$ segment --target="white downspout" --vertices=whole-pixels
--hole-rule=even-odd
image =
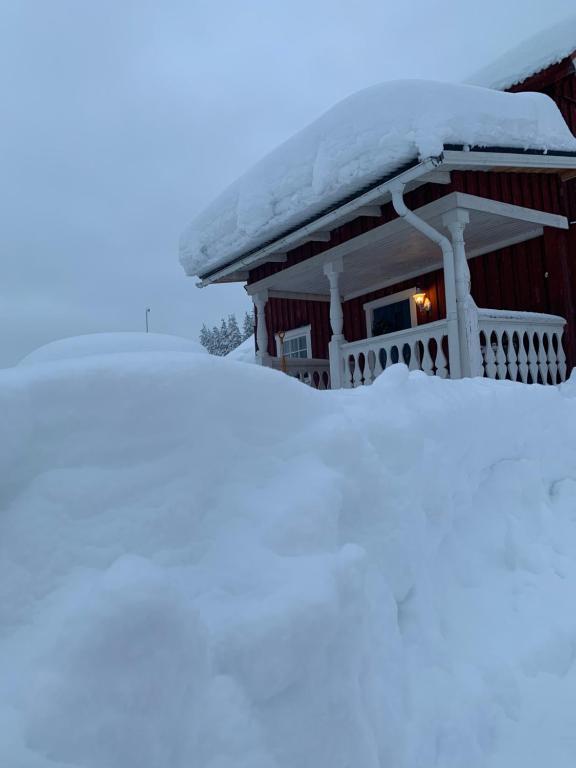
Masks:
[[[446,306],[446,317],[448,329],[449,362],[450,368],[450,377],[454,379],[462,377],[462,363],[460,349],[456,294],[454,258],[454,252],[450,240],[406,207],[403,195],[405,184],[399,183],[391,187],[393,210],[410,225],[441,248],[443,256],[443,260]]]

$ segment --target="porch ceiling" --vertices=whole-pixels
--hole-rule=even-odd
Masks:
[[[359,295],[375,287],[394,283],[436,269],[442,265],[442,254],[438,247],[401,219],[390,222],[320,254],[308,260],[247,287],[250,294],[263,289],[287,293],[328,294],[328,286],[322,265],[337,258],[343,258],[344,270],[340,277],[340,287],[344,299]],[[438,230],[448,235],[441,218],[448,212],[457,209],[468,210],[471,222],[466,226],[465,235],[467,257],[471,258],[511,244],[525,241],[541,235],[544,226],[567,229],[568,223],[565,217],[503,203],[472,195],[454,192],[415,211],[422,218]]]

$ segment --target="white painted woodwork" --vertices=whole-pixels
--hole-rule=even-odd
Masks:
[[[329,242],[331,237],[330,231],[318,231],[310,234],[302,241],[302,243],[309,242]]]
[[[256,336],[257,346],[257,357],[262,364],[265,364],[268,354],[267,350],[268,346],[268,335],[266,321],[266,306],[268,299],[268,291],[262,291],[253,295],[253,299],[257,312],[257,332]]]
[[[332,389],[341,388],[342,384],[341,346],[344,341],[343,330],[343,317],[342,302],[339,285],[340,277],[343,270],[343,262],[341,258],[324,265],[323,271],[329,283],[330,291],[330,322],[332,334],[329,344],[330,375]]]
[[[306,337],[307,357],[311,359],[312,353],[311,326],[309,323],[308,325],[289,330],[284,332],[284,337],[283,339],[284,343],[292,339],[304,336]],[[282,343],[278,334],[275,334],[275,341],[276,355],[281,358],[282,352]]]
[[[464,237],[464,231],[470,220],[470,216],[467,210],[458,208],[443,215],[443,224],[450,230],[454,263],[454,280],[460,356],[461,375],[465,377],[473,377],[481,375],[482,365],[479,342],[478,311],[476,304],[471,294],[471,283],[470,272],[467,261]]]
[[[314,388],[323,390],[331,388],[330,369],[330,365],[329,360],[325,359],[305,358],[284,358],[284,364],[287,374]],[[279,357],[273,358],[268,357],[267,365],[280,371],[282,363]]]
[[[448,327],[445,319],[395,333],[387,334],[341,345],[341,350],[344,372],[344,387],[353,387],[370,385],[380,373],[392,364],[399,362],[406,363],[410,370],[421,370],[428,374],[446,378],[450,376],[449,363],[443,348],[448,344]]]
[[[269,298],[274,298],[294,300],[309,301],[330,302],[330,298],[329,294],[309,293],[303,293],[287,291],[281,291],[269,290]]]
[[[562,338],[566,321],[562,317],[543,314],[501,310],[479,309],[479,333],[483,372],[484,376],[500,380],[507,379],[527,383],[558,384],[566,379],[566,359]]]

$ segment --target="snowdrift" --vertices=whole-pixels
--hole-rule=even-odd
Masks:
[[[446,144],[462,144],[508,148],[576,151],[576,141],[552,99],[541,93],[503,93],[470,85],[414,80],[403,80],[382,83],[362,90],[341,101],[312,123],[271,152],[220,195],[197,216],[181,237],[180,261],[188,275],[202,274],[277,237],[411,162],[441,154]]]
[[[135,332],[110,332],[88,334],[60,339],[45,345],[35,350],[22,359],[19,364],[24,365],[34,364],[102,355],[150,352],[182,352],[205,353],[205,349],[197,342],[181,337],[166,334]]]
[[[576,572],[576,382],[560,389],[485,381],[440,381],[393,366],[367,390],[318,393],[275,371],[183,351],[120,354],[25,366],[0,372],[0,765],[21,768],[440,768],[573,766],[576,760],[576,614],[573,609]]]

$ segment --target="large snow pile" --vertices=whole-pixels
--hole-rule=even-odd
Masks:
[[[531,76],[561,61],[576,52],[576,13],[560,22],[540,32],[511,49],[469,78],[468,83],[498,89],[505,89],[522,82]]]
[[[182,337],[155,333],[127,332],[110,332],[89,334],[61,339],[50,343],[35,350],[20,361],[20,365],[35,364],[100,355],[151,352],[172,352],[177,351],[198,353],[205,352],[204,348],[198,343]]]
[[[188,274],[201,274],[271,239],[415,159],[439,155],[446,144],[566,150],[576,151],[576,143],[553,100],[542,94],[505,94],[472,86],[426,81],[409,80],[385,83],[354,93],[268,155],[225,191],[195,219],[182,237],[180,259]]]
[[[203,355],[176,352],[101,356],[0,371],[0,765],[14,768],[418,768],[573,767],[576,762],[576,616],[574,609],[576,574],[576,382],[559,389],[484,381],[441,381],[395,366],[364,391],[316,392],[278,372]]]

